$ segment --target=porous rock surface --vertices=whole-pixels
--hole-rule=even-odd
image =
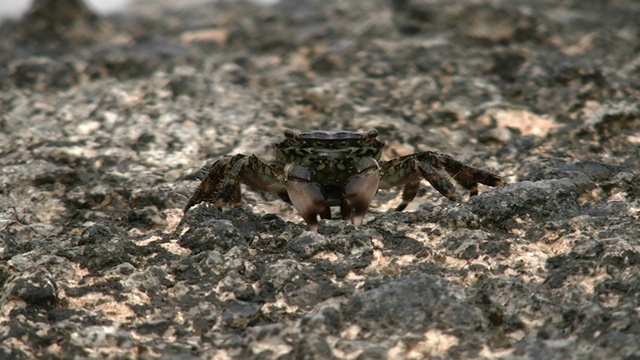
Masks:
[[[0,358],[329,359],[516,358],[547,359],[637,359],[640,354],[640,4],[635,0],[497,1],[395,0],[391,1],[283,0],[270,5],[223,0],[177,8],[139,0],[127,13],[100,19],[81,7],[58,26],[45,10],[0,26]],[[245,191],[243,207],[218,209],[205,203],[194,207],[183,217],[181,210],[204,172],[200,169],[224,154],[243,153],[269,158],[269,145],[282,138],[283,129],[369,129],[375,127],[386,144],[385,159],[431,148],[499,174],[509,183],[458,203],[449,202],[425,184],[413,204],[403,213],[389,211],[400,202],[398,190],[379,192],[361,229],[341,220],[322,221],[318,233],[309,232],[294,210],[271,194]],[[34,25],[61,30],[35,35]]]

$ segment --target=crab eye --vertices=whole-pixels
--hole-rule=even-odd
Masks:
[[[377,129],[370,129],[365,135],[366,138],[369,139],[373,139],[377,137],[378,136],[378,132]]]
[[[296,141],[298,140],[298,136],[297,133],[292,130],[288,129],[286,129],[284,133],[285,137],[289,140]]]

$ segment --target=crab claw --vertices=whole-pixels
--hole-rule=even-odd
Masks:
[[[347,220],[352,219],[355,226],[362,225],[364,217],[373,198],[377,192],[379,184],[379,167],[377,161],[372,158],[362,158],[356,166],[357,174],[352,176],[347,183],[344,189],[341,205],[341,214],[343,219]]]
[[[310,182],[311,174],[307,169],[299,165],[288,164],[285,168],[285,183],[288,195],[291,202],[294,207],[303,218],[309,227],[311,231],[317,231],[319,224],[317,216],[319,215],[323,218],[327,218],[328,207],[318,184]]]

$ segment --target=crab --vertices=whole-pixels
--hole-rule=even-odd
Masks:
[[[361,226],[371,202],[379,189],[387,189],[398,186],[404,186],[401,203],[394,209],[401,212],[416,196],[421,180],[425,180],[447,199],[455,201],[461,200],[450,178],[457,182],[469,191],[470,196],[478,194],[478,183],[490,186],[502,186],[504,181],[494,173],[464,164],[448,155],[434,151],[425,151],[398,157],[385,161],[380,161],[381,153],[385,143],[378,140],[378,131],[373,129],[366,132],[317,130],[305,132],[284,131],[285,139],[275,145],[276,154],[274,163],[266,163],[255,155],[240,154],[225,156],[214,163],[184,208],[185,213],[193,206],[201,202],[212,203],[219,208],[225,205],[241,206],[241,184],[245,184],[252,188],[276,194],[285,201],[291,203],[304,220],[311,231],[317,231],[319,225],[318,216],[322,219],[331,219],[331,207],[339,206],[342,219],[353,221],[355,226]]]

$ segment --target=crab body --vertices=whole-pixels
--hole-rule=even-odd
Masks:
[[[380,162],[381,153],[385,144],[377,139],[378,132],[374,129],[365,133],[348,131],[315,131],[303,132],[285,131],[285,139],[275,145],[276,154],[274,163],[266,163],[254,155],[239,154],[224,157],[214,163],[185,208],[185,212],[194,205],[203,201],[212,203],[219,207],[228,204],[237,206],[241,204],[241,183],[265,191],[276,193],[284,200],[291,203],[313,231],[317,230],[319,218],[331,218],[331,206],[340,206],[341,218],[353,221],[356,226],[360,226],[371,202],[378,190],[404,185],[402,203],[395,209],[401,211],[415,197],[421,180],[425,179],[438,191],[450,200],[460,200],[449,176],[467,189],[471,195],[477,194],[477,183],[498,187],[504,183],[500,177],[490,172],[466,165],[442,153],[427,151],[395,158],[385,162]]]

